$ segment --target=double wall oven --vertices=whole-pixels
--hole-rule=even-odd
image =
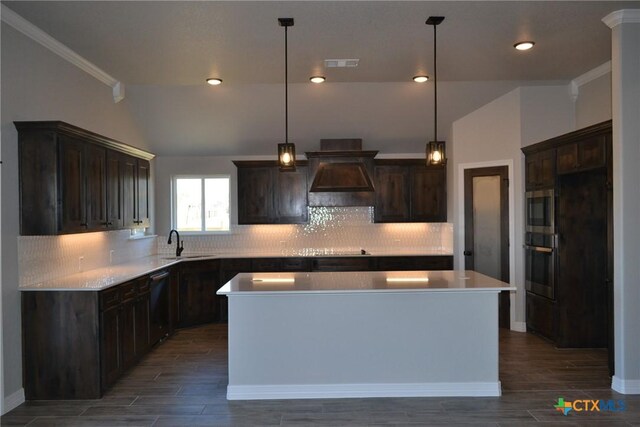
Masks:
[[[525,246],[525,278],[527,291],[551,299],[555,299],[555,268],[557,257],[557,237],[555,233],[555,197],[553,189],[526,192],[526,223]]]

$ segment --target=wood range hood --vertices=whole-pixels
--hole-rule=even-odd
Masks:
[[[305,153],[309,163],[309,201],[309,206],[373,206],[375,201],[375,189],[372,177],[374,169],[374,158],[379,151],[362,151],[362,139],[321,139],[321,151]]]

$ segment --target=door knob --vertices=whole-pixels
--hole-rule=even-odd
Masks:
[[[472,251],[466,250],[463,253],[464,256],[470,256],[472,255]]]

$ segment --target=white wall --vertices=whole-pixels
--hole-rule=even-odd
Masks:
[[[18,264],[17,237],[19,228],[18,163],[17,132],[12,121],[27,120],[61,120],[141,148],[149,148],[131,118],[128,99],[114,105],[110,88],[24,36],[2,22],[1,31],[1,86],[2,176],[2,277],[4,385],[6,399],[20,392],[22,385],[22,374],[20,298],[18,290]]]
[[[608,73],[579,87],[579,94],[576,101],[576,130],[611,119],[612,118],[611,101],[611,73]]]
[[[515,322],[521,322],[519,328],[525,322],[524,291],[524,253],[522,249],[524,234],[524,159],[521,147],[542,141],[575,130],[574,109],[567,86],[532,86],[518,88],[506,94],[453,123],[451,147],[451,166],[453,182],[453,213],[449,213],[449,220],[454,222],[454,264],[456,268],[464,268],[462,252],[464,248],[464,210],[462,189],[463,169],[495,165],[511,165],[513,181],[509,183],[513,197],[513,239],[510,243],[514,251],[512,283],[517,287],[515,302]]]

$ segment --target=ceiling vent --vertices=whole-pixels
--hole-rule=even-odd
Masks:
[[[325,59],[324,62],[325,68],[340,68],[357,67],[360,59]]]

